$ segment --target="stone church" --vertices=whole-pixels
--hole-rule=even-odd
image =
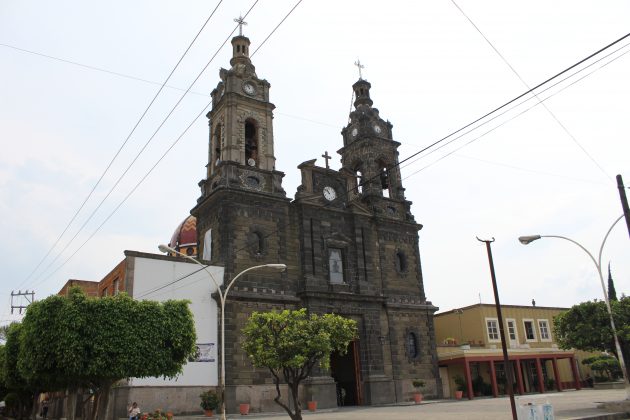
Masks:
[[[342,166],[339,170],[329,169],[327,153],[325,167],[315,166],[315,159],[300,163],[301,183],[292,201],[281,186],[284,173],[278,170],[274,152],[273,112],[275,107],[270,101],[270,83],[258,77],[249,56],[250,40],[243,35],[232,38],[233,54],[229,69],[221,69],[218,85],[212,92],[212,109],[208,114],[210,130],[207,177],[200,182],[201,195],[191,213],[197,220],[198,256],[209,264],[225,266],[224,284],[244,269],[265,263],[285,263],[287,271],[257,270],[239,279],[228,296],[226,308],[226,401],[229,412],[235,412],[238,403],[249,402],[253,411],[276,411],[274,384],[267,370],[253,368],[241,346],[243,339],[240,330],[253,311],[306,308],[313,313],[335,313],[358,321],[359,337],[344,356],[332,355],[330,371],[318,371],[303,385],[302,398],[317,400],[320,408],[342,405],[368,405],[410,401],[413,389],[411,383],[415,379],[425,379],[424,394],[441,398],[442,388],[438,373],[433,314],[438,308],[426,299],[421,268],[418,232],[422,227],[411,214],[411,202],[406,201],[398,163],[398,143],[393,139],[392,124],[381,118],[370,97],[370,83],[360,78],[353,86],[355,100],[349,123],[341,132],[343,142],[339,150]]]

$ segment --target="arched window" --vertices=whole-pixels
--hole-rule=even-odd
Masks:
[[[248,119],[245,123],[245,163],[249,166],[258,166],[258,136],[256,124],[254,120]]]
[[[364,181],[362,172],[357,168],[355,171],[356,177],[357,189],[356,193],[361,194],[363,191],[363,184],[362,186],[363,181]]]
[[[222,125],[218,124],[215,130],[215,133],[213,141],[214,157],[214,163],[215,167],[220,161],[221,155],[221,145],[222,129]]]
[[[396,270],[400,273],[406,272],[407,270],[407,260],[406,256],[404,252],[400,250],[396,252],[395,265],[396,263]]]
[[[256,230],[257,231],[251,231],[248,237],[248,245],[251,251],[254,256],[261,256],[265,251],[265,246],[264,235],[260,231]]]
[[[330,283],[339,284],[343,284],[344,282],[343,252],[342,249],[336,248],[329,248],[329,269]]]
[[[408,354],[411,359],[416,359],[419,355],[418,343],[416,334],[413,332],[409,332],[407,336],[407,350]]]
[[[385,163],[379,161],[379,162],[376,163],[378,164],[380,168],[380,172],[379,176],[380,176],[381,187],[383,191],[383,197],[389,198],[391,197],[390,192],[390,186],[389,173],[386,167]]]

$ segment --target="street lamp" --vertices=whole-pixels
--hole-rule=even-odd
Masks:
[[[199,265],[202,266],[215,285],[220,298],[221,310],[221,370],[220,379],[222,420],[226,420],[225,391],[225,307],[225,303],[229,290],[236,280],[244,274],[250,271],[262,268],[272,268],[281,271],[286,270],[286,264],[266,264],[254,266],[246,269],[234,276],[223,292],[220,286],[212,274],[207,268],[207,266],[201,263],[197,259],[191,257],[165,245],[162,244],[157,247],[160,251],[166,253],[171,252],[194,262]]]
[[[609,299],[602,272],[601,261],[604,244],[615,225],[625,216],[622,215],[615,220],[608,230],[601,244],[597,261],[594,257],[587,249],[575,240],[563,236],[555,235],[536,235],[522,236],[517,239],[523,244],[526,245],[536,240],[543,238],[557,238],[566,240],[576,245],[586,253],[595,265],[599,276],[606,306],[610,321],[610,325],[612,330],[615,344],[624,380],[626,395],[626,399],[630,400],[630,383],[627,375],[624,357],[618,338]]]

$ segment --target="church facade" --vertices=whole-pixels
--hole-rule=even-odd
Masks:
[[[254,265],[280,263],[288,265],[285,272],[257,270],[242,276],[230,291],[226,304],[226,401],[229,412],[235,412],[239,403],[248,402],[253,411],[276,411],[275,388],[268,370],[253,368],[241,346],[243,337],[240,331],[252,312],[304,308],[313,313],[335,313],[356,320],[360,337],[351,344],[346,355],[332,355],[330,371],[318,371],[303,385],[303,400],[316,400],[321,408],[343,405],[368,405],[410,401],[413,389],[411,383],[415,379],[425,379],[424,395],[441,396],[433,317],[437,308],[425,297],[417,232],[423,227],[413,218],[410,202],[405,199],[398,163],[398,143],[393,138],[391,123],[381,118],[370,97],[370,83],[360,78],[353,86],[356,99],[349,123],[341,132],[343,141],[339,150],[342,166],[339,170],[329,169],[327,153],[325,167],[315,166],[315,159],[298,165],[302,181],[292,201],[281,186],[284,173],[277,170],[274,152],[273,117],[274,106],[270,101],[270,84],[257,76],[249,55],[250,40],[242,35],[232,39],[233,55],[230,69],[220,69],[220,81],[212,93],[212,109],[208,114],[210,130],[207,177],[199,183],[201,195],[191,213],[197,220],[198,256],[210,264],[224,266],[224,284],[240,272]]]

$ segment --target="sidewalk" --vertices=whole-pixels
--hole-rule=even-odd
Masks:
[[[370,407],[345,407],[327,410],[322,410],[312,413],[305,410],[302,417],[307,420],[364,420],[368,418],[388,420],[408,420],[412,419],[439,420],[455,419],[460,420],[508,420],[512,419],[509,398],[479,398],[471,401],[467,400],[446,400],[426,401],[419,405],[405,405]],[[597,408],[602,403],[620,401],[625,400],[625,390],[595,390],[587,389],[579,391],[569,391],[521,396],[516,397],[517,407],[528,403],[542,404],[548,401],[554,407],[555,420],[575,420],[582,419],[603,420],[630,419],[630,413],[623,413]],[[276,420],[286,420],[290,418],[287,414],[279,413],[255,413],[245,416],[230,414],[228,418]],[[201,420],[203,416],[176,416],[175,420]],[[213,418],[219,419],[220,415],[215,414]]]

